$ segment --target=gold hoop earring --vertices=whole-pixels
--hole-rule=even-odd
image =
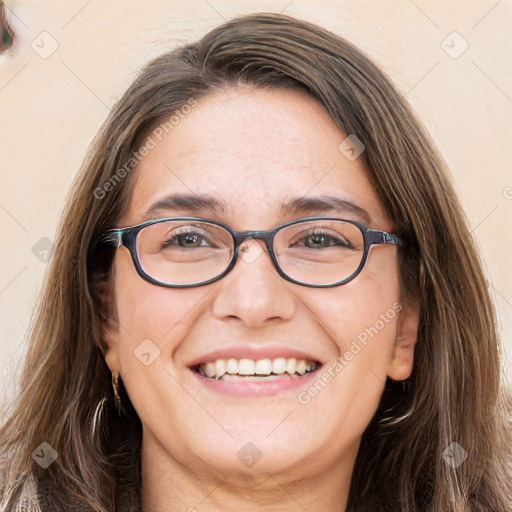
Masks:
[[[122,406],[121,401],[119,393],[119,377],[117,373],[112,373],[112,384],[114,392],[114,396],[115,404],[117,410],[120,415],[122,408]]]

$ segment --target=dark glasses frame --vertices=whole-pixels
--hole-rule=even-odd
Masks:
[[[363,269],[367,261],[370,249],[373,245],[390,244],[398,246],[405,244],[399,236],[382,231],[371,229],[356,221],[346,219],[329,217],[307,217],[282,224],[271,230],[260,230],[236,231],[226,224],[198,217],[167,217],[147,221],[133,226],[123,228],[109,229],[102,234],[99,240],[101,244],[115,247],[124,246],[130,251],[132,260],[140,277],[150,283],[166,287],[179,288],[185,288],[201,286],[217,281],[230,272],[236,263],[241,244],[248,238],[264,241],[274,267],[283,278],[293,283],[304,286],[318,288],[340,286],[354,279]],[[197,283],[187,284],[168,283],[157,279],[146,273],[140,262],[136,241],[138,235],[144,227],[167,221],[201,221],[221,227],[230,233],[234,242],[234,251],[232,259],[224,271],[211,279]],[[299,281],[289,276],[281,269],[273,248],[274,238],[279,231],[291,225],[319,220],[336,221],[343,221],[354,225],[359,228],[363,235],[364,243],[364,251],[359,267],[349,276],[340,282],[325,284],[313,284]]]

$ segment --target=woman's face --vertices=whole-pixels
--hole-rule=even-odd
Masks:
[[[163,466],[184,468],[193,473],[284,473],[287,479],[332,468],[352,467],[361,435],[375,413],[387,376],[399,381],[410,376],[418,315],[400,301],[396,246],[387,244],[373,247],[363,272],[345,285],[328,288],[308,288],[285,280],[275,270],[261,240],[249,240],[231,272],[216,282],[193,288],[166,288],[152,284],[139,277],[126,247],[118,248],[115,260],[115,292],[118,324],[108,327],[109,350],[106,358],[111,370],[119,373],[143,425],[143,447],[147,458]],[[203,97],[170,131],[153,138],[157,143],[138,165],[133,195],[119,226],[130,226],[152,218],[195,216],[224,223],[236,230],[269,230],[285,222],[308,216],[327,216],[357,220],[375,229],[393,231],[394,225],[387,217],[367,177],[362,157],[339,146],[346,137],[332,122],[323,107],[308,95],[295,91],[236,88]],[[260,380],[214,379],[200,375],[191,366],[221,359],[271,360],[259,365],[283,365],[282,358],[315,362],[318,369],[301,376]],[[153,205],[174,194],[209,195],[225,206],[217,209],[161,208],[145,214]],[[332,195],[358,207],[293,211],[280,206],[297,198],[311,199]]]

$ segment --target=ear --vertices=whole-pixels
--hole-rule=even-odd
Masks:
[[[107,347],[104,355],[106,363],[112,373],[120,373],[121,366],[120,364],[119,327],[117,323],[113,318],[109,318],[103,326],[103,334]]]
[[[105,361],[111,372],[120,374],[119,333],[120,326],[117,319],[117,308],[115,286],[115,258],[110,272],[102,272],[95,276],[93,287],[98,318],[98,329],[101,333],[102,339],[99,345]]]
[[[392,353],[392,357],[387,370],[387,375],[392,379],[396,381],[401,381],[408,378],[412,373],[414,358],[414,349],[417,339],[419,320],[419,304],[404,304],[399,314],[397,338]]]

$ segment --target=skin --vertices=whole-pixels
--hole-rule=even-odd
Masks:
[[[387,376],[399,381],[411,374],[418,323],[417,309],[402,303],[402,308],[306,406],[296,396],[309,386],[271,396],[233,397],[217,393],[201,386],[186,364],[210,351],[236,345],[297,347],[315,356],[327,368],[346,352],[355,338],[401,300],[395,245],[373,247],[364,270],[350,283],[332,288],[309,288],[286,281],[276,272],[265,250],[250,263],[240,258],[231,272],[216,282],[195,288],[173,289],[150,284],[138,276],[127,248],[119,248],[114,261],[117,320],[106,327],[109,349],[105,358],[110,369],[120,375],[143,425],[142,460],[142,499],[145,512],[202,511],[345,511],[349,486],[360,439],[377,408]],[[223,199],[229,208],[224,212],[166,211],[152,217],[192,215],[226,223],[236,230],[269,229],[288,221],[310,215],[280,216],[280,202],[295,197],[327,194],[340,196],[367,210],[371,218],[369,227],[392,232],[394,225],[386,215],[368,179],[362,158],[350,161],[337,148],[346,135],[336,127],[320,104],[303,92],[238,88],[214,93],[200,99],[197,105],[139,164],[131,202],[118,227],[130,226],[146,220],[144,213],[151,204],[174,192],[211,194]],[[160,349],[160,355],[147,367],[134,356],[134,350],[147,337]],[[263,456],[255,465],[246,468],[236,453],[250,441]],[[251,240],[247,245],[247,253],[263,249],[263,241]],[[332,215],[360,220],[354,213],[340,212]],[[335,212],[318,211],[317,216]]]

